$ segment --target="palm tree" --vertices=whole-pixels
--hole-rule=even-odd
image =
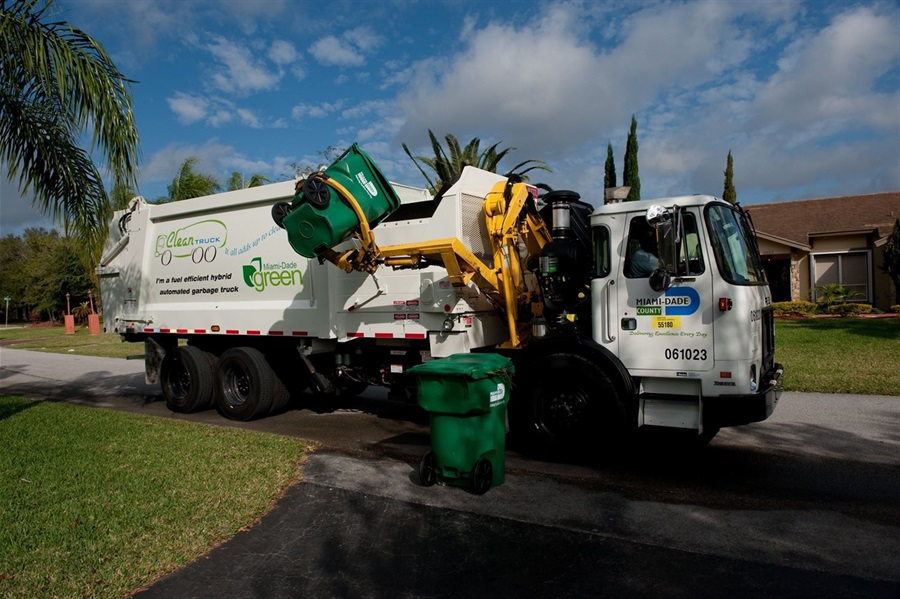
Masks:
[[[501,142],[496,143],[484,150],[480,151],[480,139],[474,137],[463,149],[453,134],[445,135],[448,150],[446,152],[430,129],[428,131],[435,157],[418,156],[414,157],[405,143],[402,146],[407,155],[411,158],[426,180],[433,194],[438,195],[456,181],[465,166],[472,166],[492,172],[496,172],[500,161],[511,151],[517,150],[514,146],[497,151]],[[518,175],[523,181],[528,179],[527,173],[535,169],[547,171],[552,171],[543,161],[530,159],[522,162],[511,168],[504,176]],[[423,168],[423,164],[435,172],[436,179],[432,180]]]
[[[260,174],[251,175],[249,178],[245,178],[243,174],[235,171],[229,177],[227,185],[227,191],[232,191],[260,186],[270,182],[270,179]]]
[[[198,173],[194,170],[200,160],[196,157],[188,157],[181,165],[177,174],[173,181],[168,187],[169,197],[163,201],[178,201],[212,194],[221,190],[221,186],[213,176]]]
[[[84,239],[94,241],[104,235],[109,201],[101,175],[91,156],[97,152],[114,185],[135,186],[139,153],[139,137],[132,110],[131,81],[121,74],[100,43],[66,21],[49,22],[53,0],[3,0],[0,4],[0,161],[8,166],[8,180],[17,182],[21,193],[32,192],[35,206],[42,212],[61,222],[66,233],[75,232]],[[92,130],[92,147],[84,150],[77,142],[85,130]]]

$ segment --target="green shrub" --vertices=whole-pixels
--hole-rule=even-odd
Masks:
[[[820,312],[829,312],[829,309],[832,305],[850,303],[852,300],[861,298],[860,294],[852,289],[843,286],[837,283],[829,283],[815,288],[816,301],[819,305]]]
[[[774,312],[776,316],[808,316],[815,313],[817,306],[815,303],[807,301],[789,301],[785,302],[777,302],[773,303]]]
[[[894,305],[890,306],[890,312],[892,312],[896,314],[900,314],[900,304],[896,304],[898,305]]]
[[[861,314],[867,314],[872,312],[872,306],[868,304],[852,303],[845,303],[828,306],[828,314],[838,314],[842,316],[858,316]]]

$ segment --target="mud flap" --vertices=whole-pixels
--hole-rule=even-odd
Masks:
[[[146,384],[155,384],[159,382],[161,366],[166,353],[165,349],[157,342],[150,337],[145,340],[145,380]]]

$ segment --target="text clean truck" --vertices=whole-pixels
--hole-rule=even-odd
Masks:
[[[184,413],[216,406],[227,417],[246,421],[285,408],[292,392],[358,393],[370,385],[383,385],[403,397],[416,387],[406,371],[417,364],[463,352],[505,353],[516,363],[509,409],[509,429],[524,445],[538,451],[605,448],[628,439],[640,426],[686,429],[707,440],[720,428],[763,420],[772,414],[780,392],[781,367],[774,360],[773,310],[754,235],[741,209],[707,195],[607,204],[594,209],[572,191],[552,191],[539,198],[535,187],[469,166],[439,198],[419,188],[389,183],[356,144],[331,167],[300,182],[283,182],[167,204],[151,204],[138,197],[114,217],[99,269],[106,331],[145,345],[147,380],[160,383],[170,409]],[[637,265],[649,261],[654,269],[641,272]],[[652,249],[652,259],[638,254]]]

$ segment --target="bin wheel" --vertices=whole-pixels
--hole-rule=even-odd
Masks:
[[[472,490],[475,495],[483,495],[488,491],[491,485],[493,474],[493,468],[491,462],[485,458],[480,458],[475,465],[473,473]]]
[[[311,176],[304,181],[303,188],[304,198],[317,209],[322,210],[328,207],[330,200],[330,191],[328,185],[319,178]]]
[[[428,451],[423,457],[420,462],[418,471],[419,479],[422,485],[427,487],[432,486],[437,482],[434,453],[432,451]]]
[[[284,228],[283,221],[291,211],[291,204],[287,202],[279,202],[272,206],[271,214],[274,221],[280,228]]]

